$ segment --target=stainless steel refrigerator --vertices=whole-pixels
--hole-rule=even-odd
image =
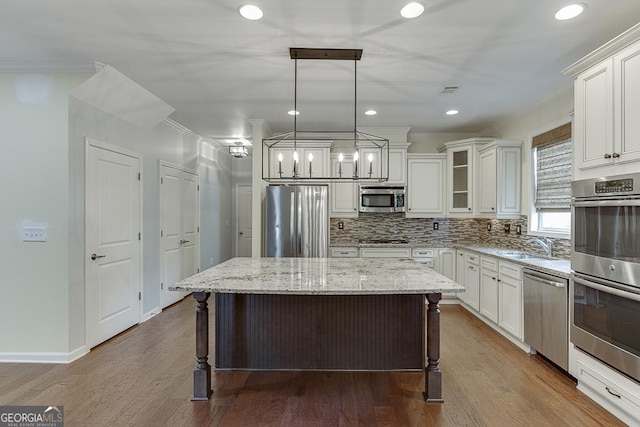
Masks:
[[[329,245],[329,220],[328,189],[327,185],[293,185],[291,186],[268,186],[266,190],[264,220],[264,255],[268,257],[328,257]]]

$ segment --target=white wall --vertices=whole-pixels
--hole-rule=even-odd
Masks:
[[[200,176],[201,220],[200,244],[201,256],[201,269],[207,268],[231,257],[231,157],[220,149],[195,134],[165,122],[149,130],[134,125],[75,98],[70,99],[70,133],[69,143],[71,182],[71,197],[74,202],[72,214],[75,219],[71,231],[75,238],[73,249],[70,253],[70,268],[73,273],[70,282],[71,312],[70,349],[84,344],[84,257],[87,252],[84,248],[84,155],[85,136],[142,154],[143,160],[143,312],[147,315],[159,308],[160,274],[159,231],[159,164],[161,160],[189,169],[198,171]]]
[[[231,225],[232,220],[231,159],[226,150],[153,112],[144,113],[125,117],[127,108],[121,109],[118,117],[75,97],[80,92],[101,100],[92,90],[105,91],[110,101],[127,102],[129,92],[115,93],[122,88],[122,78],[116,89],[105,80],[87,90],[86,81],[95,82],[96,75],[84,73],[59,74],[0,74],[0,136],[3,152],[0,162],[3,178],[1,182],[0,237],[1,282],[0,299],[0,360],[44,360],[61,362],[84,351],[85,327],[84,262],[86,257],[84,227],[84,180],[85,136],[139,153],[143,159],[143,306],[146,314],[159,306],[159,161],[163,160],[199,172],[201,185],[201,269],[231,258]],[[48,227],[48,241],[44,243],[26,243],[21,241],[20,228],[24,226],[44,225]],[[171,111],[158,99],[158,111]],[[138,87],[136,99],[146,91]],[[129,89],[138,85],[128,81]]]
[[[68,96],[71,90],[87,79],[90,74],[80,73],[56,73],[46,74],[0,73],[0,139],[2,146],[0,192],[2,196],[0,212],[0,359],[11,358],[13,354],[40,353],[68,353],[68,280],[67,249],[69,245],[68,230],[68,162],[67,157],[68,135]],[[32,243],[22,242],[20,230],[23,225],[43,225],[48,227],[48,241],[44,243]]]

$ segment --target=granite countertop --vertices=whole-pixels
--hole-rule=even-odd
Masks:
[[[470,250],[482,254],[488,255],[535,270],[568,279],[570,276],[571,270],[570,261],[561,259],[553,258],[548,259],[543,257],[528,259],[516,259],[507,256],[501,255],[501,252],[521,252],[523,251],[511,250],[504,248],[473,246],[461,246],[457,245],[456,247],[460,249]]]
[[[390,243],[362,243],[350,241],[332,241],[330,245],[332,247],[381,248],[442,248],[446,247],[450,248],[470,250],[482,254],[488,255],[529,268],[568,279],[571,271],[570,261],[556,258],[546,258],[541,256],[537,258],[529,259],[519,259],[502,255],[501,252],[512,252],[527,253],[518,250],[501,247],[489,247],[474,245],[456,244],[447,246],[426,242]]]
[[[465,288],[428,267],[409,259],[357,258],[234,258],[170,286],[169,290],[197,292],[291,294],[359,295],[374,294],[415,294],[463,292]]]

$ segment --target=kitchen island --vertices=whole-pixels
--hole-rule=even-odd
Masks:
[[[208,299],[211,293],[216,294],[216,343],[217,367],[233,369],[286,369],[381,370],[410,369],[415,362],[418,347],[417,362],[424,367],[424,338],[426,333],[425,401],[442,402],[442,383],[439,365],[440,345],[439,303],[442,293],[465,291],[463,287],[422,264],[406,259],[274,258],[234,258],[173,285],[168,289],[192,292],[196,302],[196,366],[194,372],[194,400],[207,400],[211,395],[211,367],[208,362],[209,336]],[[425,332],[424,298],[428,301]],[[271,365],[283,361],[284,365]]]

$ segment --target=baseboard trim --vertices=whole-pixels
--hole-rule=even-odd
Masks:
[[[27,352],[23,353],[13,352],[0,352],[0,363],[31,363],[54,364],[68,364],[89,353],[85,346],[83,346],[69,353],[57,352]]]
[[[140,323],[143,323],[149,320],[153,317],[160,313],[163,310],[159,307],[156,307],[143,315],[143,318],[142,318]]]

